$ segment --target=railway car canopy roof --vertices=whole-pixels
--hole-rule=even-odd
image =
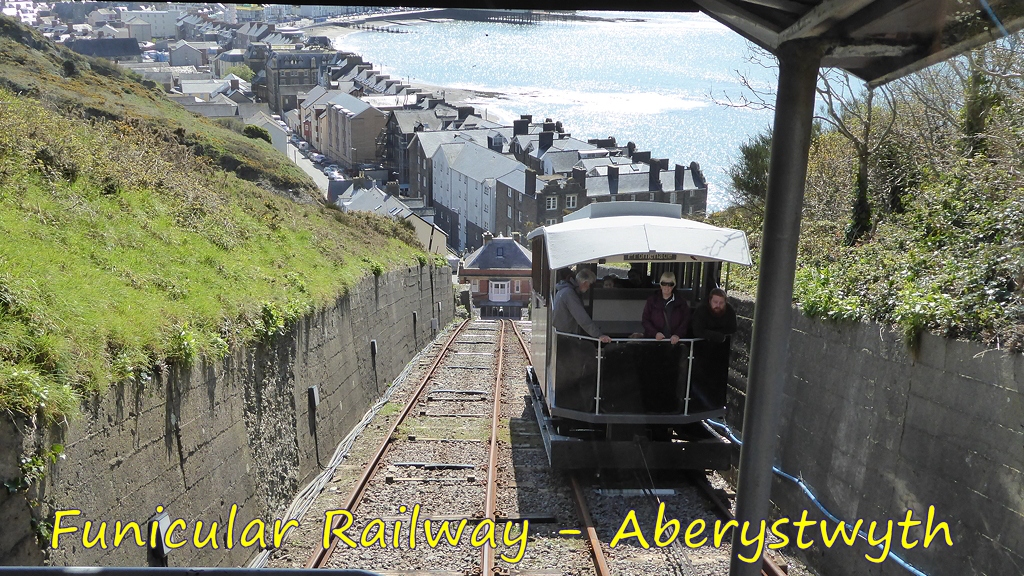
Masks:
[[[527,236],[530,240],[543,235],[550,268],[557,269],[580,263],[605,259],[609,261],[673,261],[672,257],[681,256],[680,261],[718,261],[749,265],[751,261],[746,235],[742,231],[714,226],[682,218],[680,205],[648,202],[609,202],[590,204],[567,216],[562,223],[536,229]]]

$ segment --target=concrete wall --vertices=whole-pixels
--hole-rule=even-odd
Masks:
[[[114,521],[144,523],[161,504],[171,516],[188,522],[183,536],[190,543],[169,554],[170,566],[226,566],[243,564],[259,550],[237,545],[243,528],[256,517],[271,526],[293,497],[318,471],[313,429],[317,431],[320,458],[325,464],[340,441],[413,356],[432,339],[431,318],[438,316],[442,327],[455,315],[450,269],[416,266],[365,279],[328,309],[304,318],[282,337],[233,352],[221,360],[198,363],[190,368],[173,367],[147,382],[125,382],[83,404],[83,414],[64,431],[39,432],[25,419],[0,421],[0,479],[17,478],[19,455],[52,441],[65,444],[66,459],[51,467],[41,493],[29,493],[59,510],[78,509],[82,515],[64,520],[81,531],[61,537],[59,548],[50,554],[53,565],[147,565],[147,552],[129,538],[116,549],[112,544]],[[0,492],[0,564],[39,564],[43,558],[34,538],[26,495]],[[87,519],[94,522],[90,537],[96,537],[98,522],[107,521],[108,549],[83,547],[81,529]],[[219,549],[197,549],[191,543],[197,519],[203,521],[202,537],[216,521]],[[238,505],[232,550],[225,550],[226,526],[233,503]],[[314,416],[310,414],[306,388],[318,385],[321,402]],[[377,340],[377,355],[372,357],[370,340]]]
[[[907,551],[901,545],[903,529],[895,524],[892,551],[930,576],[974,574],[1020,574],[1024,569],[1024,404],[1024,357],[970,343],[924,334],[917,355],[910,352],[896,331],[874,324],[835,324],[807,318],[794,308],[788,373],[776,463],[786,472],[803,479],[832,513],[849,522],[864,518],[866,530],[871,521],[901,521],[911,509],[915,519],[925,520],[930,505],[935,507],[935,522],[947,521],[954,545],[949,548],[939,536],[926,551],[921,543]],[[860,541],[854,548],[837,545],[829,550],[818,544],[806,552],[807,559],[826,575],[906,575],[908,571],[889,559],[878,565],[865,559],[865,553],[877,557],[880,553]],[[753,303],[732,299],[740,318],[740,334],[735,340],[730,403],[741,409]],[[802,510],[810,509],[809,518],[817,521],[823,517],[794,484],[776,477],[772,496],[782,515],[797,520]],[[921,525],[910,530],[910,542],[923,536]],[[734,408],[731,419],[737,427],[743,417]]]

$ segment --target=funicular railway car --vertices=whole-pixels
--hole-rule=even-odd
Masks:
[[[751,265],[745,233],[682,218],[680,205],[646,202],[592,203],[565,217],[562,223],[536,229],[528,235],[533,254],[532,333],[532,365],[527,376],[550,465],[556,469],[636,468],[663,469],[725,469],[730,463],[732,444],[703,421],[724,415],[728,356],[706,354],[709,343],[688,337],[676,343],[641,337],[643,305],[656,290],[653,283],[666,271],[672,271],[691,310],[718,284],[724,263]],[[558,279],[586,267],[596,270],[599,264],[629,263],[633,284],[606,288],[599,282],[582,295],[584,307],[611,342],[606,344],[587,335],[560,332],[549,322]]]

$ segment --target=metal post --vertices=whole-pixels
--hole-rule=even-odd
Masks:
[[[822,52],[821,44],[793,41],[780,46],[778,53],[780,64],[768,186],[765,208],[762,248],[755,305],[738,481],[736,518],[740,527],[734,530],[730,571],[730,576],[758,576],[762,569],[756,545],[742,545],[743,527],[747,526],[746,540],[755,541],[762,521],[768,521],[772,480],[772,469],[777,443],[778,418],[786,377],[793,286],[817,78]],[[748,559],[755,558],[754,562],[739,560],[740,555]]]
[[[688,415],[688,408],[690,400],[692,369],[692,362],[694,358],[694,354],[695,340],[689,342],[689,350],[687,374],[686,392],[685,396],[684,411],[684,415]]]
[[[600,340],[597,340],[597,376],[595,398],[595,414],[599,414],[601,395],[601,371],[602,349],[602,344]]]

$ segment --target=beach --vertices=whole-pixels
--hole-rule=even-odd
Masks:
[[[484,99],[500,99],[504,97],[503,92],[487,91],[436,85],[413,81],[409,81],[408,85],[433,94],[438,97],[443,96],[446,101],[455,105],[468,105],[479,106]],[[309,36],[326,36],[333,39],[336,47],[339,40],[351,34],[368,31],[339,24],[327,24],[310,27],[305,30]],[[504,114],[489,113],[489,120],[506,122],[510,125],[514,117]],[[430,21],[417,18],[403,20],[401,25],[413,25]]]

